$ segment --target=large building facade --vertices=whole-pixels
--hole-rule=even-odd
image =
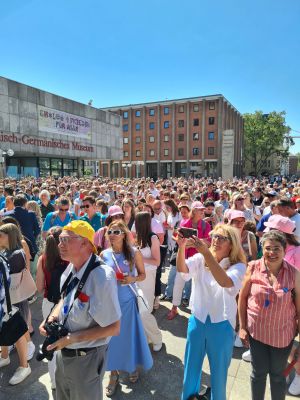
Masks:
[[[84,160],[93,160],[97,161],[111,159],[118,161],[122,160],[123,139],[120,116],[90,106],[4,78],[0,77],[0,155],[4,155],[1,160],[1,175],[19,178],[25,176],[32,176],[39,177],[50,176],[82,175],[86,164]],[[13,150],[14,155],[9,157],[9,149]]]
[[[100,175],[107,176],[116,176],[137,177],[146,176],[154,178],[176,176],[223,176],[229,178],[242,175],[243,121],[241,114],[221,95],[207,96],[131,105],[106,108],[104,110],[115,113],[122,117],[123,143],[123,161],[108,159],[100,163]]]

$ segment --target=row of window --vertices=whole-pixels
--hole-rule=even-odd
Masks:
[[[208,132],[208,140],[214,140],[215,138],[215,133],[213,132]],[[193,133],[193,140],[195,141],[199,140],[199,133]],[[180,142],[184,141],[184,134],[178,134],[178,141],[180,141]],[[135,143],[137,144],[141,143],[141,137],[139,136],[138,135],[135,139]],[[154,143],[155,141],[155,136],[149,136],[149,141],[150,143]],[[129,142],[129,138],[128,137],[124,137],[123,139],[123,143],[126,144],[130,143]],[[169,142],[169,135],[164,135],[164,142]]]
[[[180,113],[184,113],[185,111],[185,105],[178,105],[177,107],[177,111]],[[170,111],[170,108],[168,107],[164,107],[163,110],[163,114],[165,115],[169,115]],[[209,102],[209,110],[215,110],[215,102]],[[193,111],[195,112],[199,112],[199,104],[193,104]],[[155,109],[151,108],[149,110],[149,116],[154,116],[155,114]],[[141,117],[141,110],[136,110],[135,113],[135,117]],[[128,119],[128,111],[124,111],[123,114],[123,119]]]
[[[197,156],[200,155],[200,148],[196,148],[196,147],[192,149],[192,152],[193,156]],[[208,147],[208,155],[215,155],[215,148],[213,147]],[[184,150],[183,148],[179,148],[178,151],[178,156],[184,156]],[[154,149],[150,149],[149,152],[149,156],[155,156],[155,151]],[[168,149],[164,149],[164,156],[169,156],[170,150]],[[141,150],[136,150],[136,157],[141,157]],[[123,154],[124,157],[128,157],[129,156],[129,152],[128,151],[124,151]]]
[[[215,118],[213,117],[209,117],[208,120],[208,124],[210,125],[214,125],[215,123]],[[185,125],[185,121],[183,120],[178,120],[178,126],[179,128],[183,128]],[[199,126],[199,120],[200,119],[197,118],[193,119],[193,126]],[[155,123],[153,122],[149,122],[149,129],[151,130],[155,129]],[[166,129],[170,127],[170,121],[164,121],[164,128]],[[140,123],[136,123],[135,126],[135,130],[138,131],[141,129],[141,125]],[[126,132],[128,131],[128,124],[123,124],[123,131]]]

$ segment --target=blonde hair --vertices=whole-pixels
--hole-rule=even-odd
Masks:
[[[42,218],[41,210],[37,202],[32,200],[27,202],[27,209],[34,212],[35,213],[37,217]]]
[[[225,224],[217,224],[214,229],[209,233],[213,234],[221,231],[223,235],[227,237],[230,240],[231,244],[231,249],[229,255],[230,265],[233,265],[237,263],[242,263],[246,264],[246,256],[242,247],[240,233],[237,228],[234,228],[233,226]],[[212,248],[210,250],[213,255],[215,256],[215,254]]]
[[[238,198],[243,197],[243,194],[239,192],[237,192],[233,194],[231,198],[232,204],[231,210],[232,209],[236,209],[236,205],[235,203]]]

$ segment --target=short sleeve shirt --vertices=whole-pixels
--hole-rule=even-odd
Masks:
[[[104,220],[106,219],[103,219],[101,213],[97,212],[93,215],[93,216],[91,220],[88,218],[87,214],[86,214],[78,219],[88,222],[91,225],[95,231],[99,230],[100,228],[104,226]]]
[[[237,309],[236,296],[241,288],[244,275],[246,271],[246,265],[241,262],[230,266],[229,258],[225,258],[219,263],[222,268],[226,269],[226,273],[231,279],[233,283],[233,287],[227,288],[221,287],[215,279],[209,269],[205,267],[204,257],[199,252],[185,261],[189,271],[190,272],[181,274],[184,280],[193,279],[191,298],[190,304],[193,313],[197,319],[204,323],[209,314],[212,323],[216,323],[228,320],[234,329],[236,322],[236,315]]]
[[[91,271],[83,288],[82,292],[85,296],[79,296],[73,303],[76,290],[76,286],[70,294],[71,298],[69,305],[73,304],[69,313],[66,325],[70,332],[74,332],[90,328],[97,326],[106,327],[118,321],[121,317],[121,312],[118,298],[117,285],[115,274],[111,267],[102,264]],[[61,280],[61,287],[70,273],[73,272],[73,277],[81,279],[90,260],[90,257],[77,273],[72,264],[68,266],[62,275]],[[96,347],[109,343],[110,337],[101,339],[82,342],[68,346],[68,348],[74,348]],[[63,306],[60,313],[60,320],[61,322],[65,319],[67,297],[65,297]]]
[[[47,232],[51,227],[56,226],[64,227],[65,226],[70,222],[73,220],[77,219],[77,217],[72,212],[72,218],[70,212],[67,213],[66,217],[63,221],[60,219],[58,213],[54,219],[54,212],[50,212],[46,217],[43,226],[43,232]]]

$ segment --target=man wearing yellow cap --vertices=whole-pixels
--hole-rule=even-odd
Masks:
[[[100,261],[99,257],[95,255],[96,251],[93,241],[95,231],[86,221],[75,220],[65,226],[59,238],[60,242],[59,247],[62,259],[71,262],[61,277],[61,285],[63,289],[63,298],[54,310],[48,320],[56,319],[66,327],[69,333],[51,345],[47,349],[57,351],[56,388],[56,400],[79,400],[102,399],[102,381],[105,369],[105,359],[107,347],[110,337],[119,334],[121,312],[119,306],[116,281],[114,271]],[[40,330],[42,334],[46,334],[42,323]]]

